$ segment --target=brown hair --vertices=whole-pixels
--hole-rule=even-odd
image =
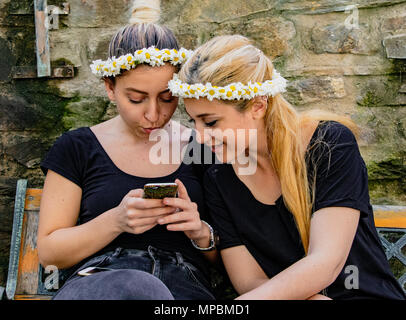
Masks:
[[[174,34],[169,28],[157,24],[160,16],[160,0],[135,0],[133,4],[131,17],[129,21],[129,24],[117,31],[110,42],[109,47],[109,58],[116,57],[132,53],[138,50],[154,46],[159,49],[180,49],[176,38]],[[114,82],[114,77],[109,77]]]

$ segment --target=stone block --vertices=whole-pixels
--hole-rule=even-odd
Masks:
[[[345,12],[349,6],[355,6],[359,9],[363,9],[384,7],[399,4],[406,2],[405,0],[358,0],[355,5],[354,1],[348,0],[330,0],[308,1],[305,0],[301,1],[290,0],[292,1],[281,1],[277,3],[276,9],[280,11],[285,11],[290,14],[304,14],[311,15],[328,13],[337,12]]]
[[[9,197],[14,198],[16,189],[17,182],[18,178],[14,177],[2,176],[0,176],[0,196],[5,197]]]
[[[246,17],[266,11],[268,11],[271,7],[270,1],[262,0],[249,0],[237,2],[231,1],[199,0],[191,0],[186,2],[178,0],[163,0],[161,6],[162,6],[163,20],[164,22],[173,21],[186,25],[190,24],[221,23],[230,20],[240,19]]]
[[[109,120],[113,118],[119,114],[116,105],[110,102],[107,107],[102,118],[99,120],[104,121],[105,121]]]
[[[356,85],[359,89],[357,98],[356,96],[356,101],[359,106],[368,107],[392,107],[390,106],[400,107],[406,104],[406,94],[401,92],[401,88],[402,84],[400,76],[396,75],[391,76],[381,76],[371,77],[365,80],[361,83]]]
[[[383,21],[381,27],[381,31],[384,32],[397,32],[402,30],[406,30],[406,15],[402,15],[404,16],[397,16],[386,18]]]
[[[23,98],[19,97],[9,97],[4,95],[0,97],[0,131],[11,131],[28,130],[36,127],[40,118],[40,114],[37,109],[32,106],[26,102]]]
[[[340,77],[317,77],[301,80],[297,80],[290,83],[287,89],[286,97],[289,102],[295,105],[301,105],[314,102],[320,101],[324,99],[337,99],[342,98],[346,96],[346,91],[344,85],[344,79]]]
[[[343,23],[337,23],[335,24],[331,24],[324,26],[315,26],[311,31],[310,42],[311,44],[309,49],[318,54],[325,53],[342,53],[363,54],[363,55],[370,54],[379,50],[377,37],[374,37],[374,32],[366,25],[360,25],[359,28],[349,28]]]
[[[0,141],[5,154],[16,161],[21,165],[28,169],[34,168],[38,167],[44,154],[45,154],[48,147],[41,138],[34,137],[28,134],[15,134],[9,133],[3,135]]]
[[[383,41],[383,46],[385,47],[386,53],[388,58],[401,59],[406,59],[406,34],[403,34],[399,35],[386,37]]]
[[[9,42],[2,38],[0,38],[0,81],[10,81],[12,77],[12,76],[11,72],[16,60],[13,54],[9,45]]]
[[[281,17],[261,17],[263,18],[251,19],[233,20],[222,23],[216,29],[211,32],[212,36],[234,34],[241,34],[253,40],[255,44],[269,56],[273,58],[284,55],[289,48],[289,41],[296,36],[296,30],[293,23]]]
[[[103,0],[70,0],[70,14],[62,19],[65,26],[71,28],[90,28],[101,27],[122,26],[127,24],[131,14],[130,9],[132,5],[132,1],[124,0],[107,1]]]
[[[89,65],[94,60],[100,59],[104,60],[108,58],[108,51],[110,42],[114,35],[120,28],[101,28],[103,29],[91,30],[89,32],[89,36],[87,44],[87,54]]]
[[[49,41],[50,45],[51,61],[62,60],[70,61],[69,62],[76,67],[82,67],[82,56],[86,56],[86,49],[85,47],[86,43],[82,44],[81,39],[80,32],[78,31],[73,32],[65,31],[67,29],[56,32],[50,32],[50,37]]]

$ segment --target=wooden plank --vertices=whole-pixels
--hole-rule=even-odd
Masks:
[[[40,208],[40,204],[42,193],[42,189],[40,189],[28,188],[26,192],[25,205],[25,210],[39,210]]]
[[[49,44],[48,25],[46,22],[47,16],[46,10],[47,6],[47,0],[34,0],[35,19],[36,35],[36,44],[37,66],[37,77],[48,77],[51,75],[50,54]]]
[[[15,300],[51,300],[53,296],[49,295],[15,295]]]
[[[406,228],[406,206],[393,206],[377,205],[373,206],[374,210],[374,218],[376,227],[387,228]]]
[[[17,181],[16,195],[15,200],[13,223],[12,235],[10,249],[10,254],[7,283],[6,288],[7,299],[13,299],[16,291],[18,275],[19,258],[19,254],[21,245],[21,235],[23,223],[24,210],[25,202],[25,196],[27,185],[27,180],[22,179]]]
[[[18,276],[16,294],[37,294],[38,288],[39,265],[39,261],[36,242],[37,242],[37,232],[39,216],[37,210],[34,211],[26,210],[24,215],[23,228],[22,232],[20,254],[19,259]]]

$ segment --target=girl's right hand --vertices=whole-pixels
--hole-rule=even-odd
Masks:
[[[130,191],[122,200],[119,206],[115,208],[118,210],[117,216],[118,224],[121,231],[134,234],[141,234],[151,229],[158,224],[157,220],[176,211],[173,207],[165,206],[162,199],[143,199],[143,189],[136,189]]]

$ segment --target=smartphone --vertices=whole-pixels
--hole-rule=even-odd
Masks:
[[[88,276],[97,273],[105,271],[109,271],[114,269],[105,268],[95,267],[88,267],[78,272],[78,275],[83,276]]]
[[[176,183],[151,183],[144,185],[144,198],[149,199],[162,199],[168,197],[176,197],[177,193],[178,187]]]

